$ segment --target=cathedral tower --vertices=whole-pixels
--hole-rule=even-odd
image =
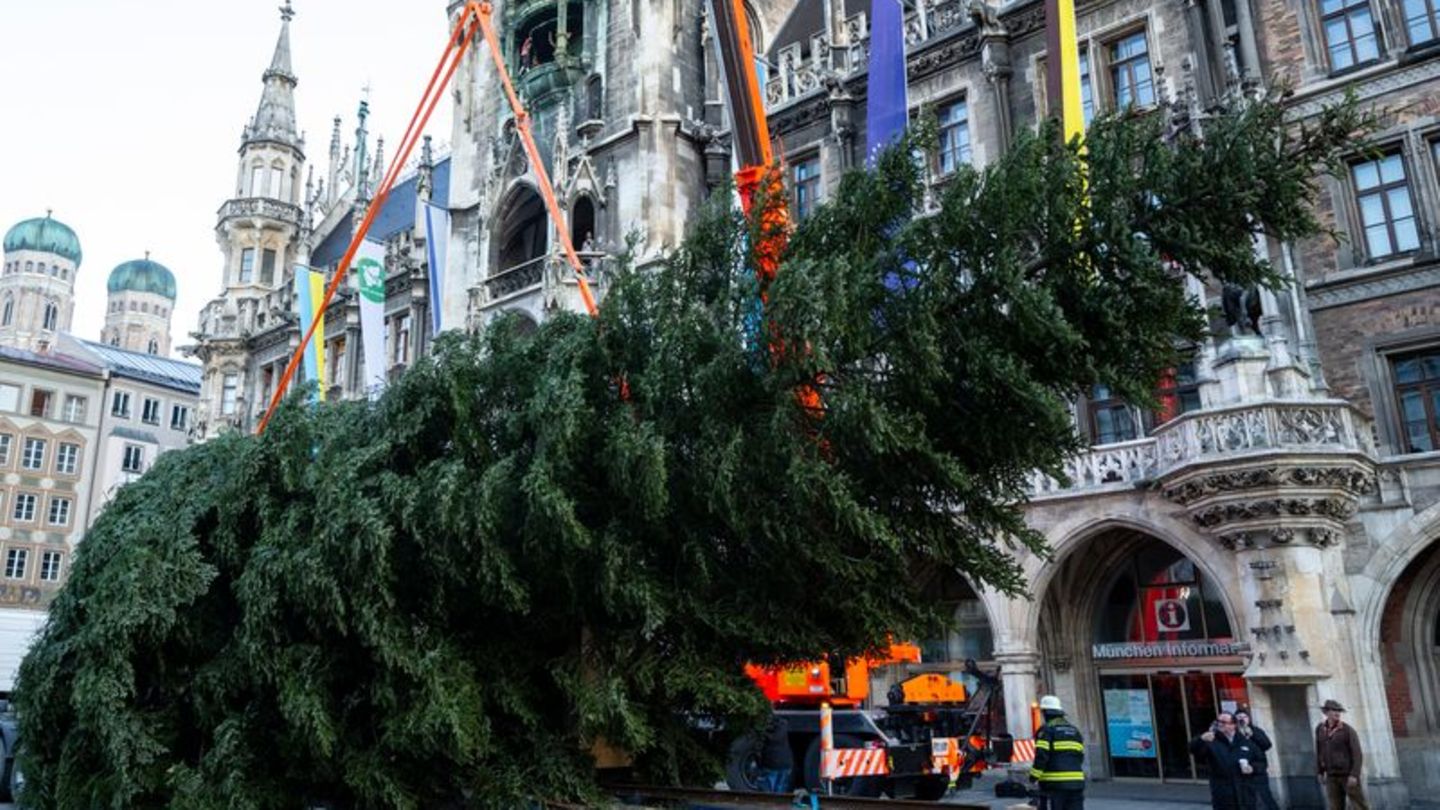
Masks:
[[[54,346],[58,332],[70,330],[73,315],[75,280],[83,256],[78,238],[71,228],[55,219],[47,212],[45,217],[26,220],[12,227],[4,237],[3,271],[0,275],[0,345],[43,353]]]
[[[175,278],[169,269],[150,259],[147,251],[145,258],[124,262],[113,269],[107,282],[108,300],[105,324],[101,333],[101,342],[131,351],[168,357],[170,350],[170,326],[176,294]]]

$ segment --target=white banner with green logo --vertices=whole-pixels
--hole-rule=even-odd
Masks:
[[[362,387],[372,399],[378,397],[386,382],[386,338],[384,320],[385,282],[384,245],[365,239],[360,246],[355,266],[360,306],[361,336],[363,351],[364,372]]]

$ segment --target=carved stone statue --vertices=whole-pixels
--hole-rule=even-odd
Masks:
[[[996,8],[983,0],[965,0],[965,10],[974,21],[982,36],[1002,36],[1007,33]]]
[[[1247,333],[1261,335],[1260,320],[1262,312],[1260,293],[1257,287],[1246,288],[1232,283],[1225,283],[1222,289],[1221,304],[1222,311],[1233,336],[1239,336]]]

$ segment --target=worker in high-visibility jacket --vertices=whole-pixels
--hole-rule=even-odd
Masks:
[[[1084,741],[1080,731],[1065,718],[1063,707],[1058,697],[1050,695],[1041,698],[1040,707],[1044,721],[1035,738],[1035,758],[1029,775],[1037,784],[1049,810],[1083,810],[1085,779],[1083,771]]]

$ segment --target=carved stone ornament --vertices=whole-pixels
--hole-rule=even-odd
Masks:
[[[1230,551],[1240,551],[1280,547],[1301,544],[1306,544],[1319,548],[1327,548],[1338,543],[1341,535],[1338,531],[1329,528],[1315,527],[1301,528],[1278,527],[1259,529],[1234,531],[1221,534],[1217,539],[1223,547]]]
[[[1187,505],[1212,495],[1268,488],[1289,486],[1338,490],[1342,493],[1354,496],[1368,495],[1376,491],[1378,485],[1373,473],[1353,466],[1270,467],[1221,472],[1183,482],[1163,490],[1164,497],[1181,505]]]

